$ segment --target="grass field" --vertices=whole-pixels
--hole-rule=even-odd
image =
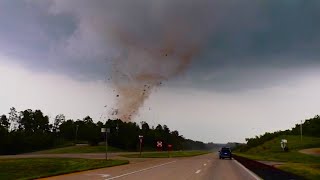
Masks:
[[[120,165],[129,163],[125,160],[96,160],[82,159],[78,159],[46,158],[33,158],[31,159],[0,159],[0,179],[12,180],[15,179],[33,179],[37,178],[74,172],[105,167]]]
[[[169,153],[167,152],[150,152],[142,153],[141,159],[142,158],[160,158],[177,157],[188,157],[201,155],[206,154],[211,152],[205,151],[174,151]],[[131,158],[140,158],[140,154],[136,153],[138,154],[129,154],[119,155],[121,156]]]
[[[281,136],[265,143],[257,147],[249,149],[249,150],[243,153],[235,153],[238,155],[246,157],[251,159],[269,161],[285,162],[285,164],[278,166],[278,168],[310,179],[319,179],[320,173],[320,156],[315,156],[299,153],[301,152],[297,152],[302,149],[309,148],[320,147],[320,138],[312,137],[303,137],[302,141],[300,140],[300,136]],[[280,141],[284,138],[288,140],[288,146],[290,150],[289,152],[283,152],[280,146]]]
[[[46,150],[42,151],[34,152],[34,154],[59,154],[82,153],[101,153],[105,152],[105,146],[95,146],[81,145],[79,146],[72,146],[60,148]],[[113,147],[109,146],[108,149],[109,152],[123,152],[123,150]]]
[[[278,168],[283,170],[286,171],[291,172],[295,174],[299,175],[306,178],[306,179],[310,179],[319,180],[320,178],[320,164],[313,164],[295,163],[287,163],[285,164],[278,167]]]

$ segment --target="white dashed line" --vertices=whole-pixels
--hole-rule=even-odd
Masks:
[[[109,174],[97,174],[99,175],[103,178],[106,178],[110,176]]]
[[[201,170],[197,170],[195,173],[197,174],[201,172]]]
[[[137,173],[149,170],[155,168],[163,166],[169,164],[174,163],[177,161],[173,161],[166,163],[150,167],[135,171],[124,174],[121,175],[108,178],[105,180],[110,180],[115,179],[126,176]]]

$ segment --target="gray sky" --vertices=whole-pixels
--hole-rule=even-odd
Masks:
[[[63,113],[69,118],[75,119],[90,115],[96,120],[105,120],[115,103],[114,85],[105,78],[110,76],[113,60],[127,49],[115,38],[114,32],[128,31],[143,47],[154,49],[158,48],[158,43],[165,37],[162,32],[175,32],[179,35],[169,36],[179,42],[175,44],[182,50],[192,43],[199,45],[199,50],[186,70],[177,76],[171,78],[161,87],[155,88],[140,110],[139,114],[134,120],[138,122],[143,121],[153,124],[167,124],[170,128],[179,130],[185,137],[197,140],[220,142],[235,141],[243,142],[245,137],[250,137],[269,131],[289,128],[299,121],[313,116],[319,113],[319,85],[320,13],[320,2],[315,0],[305,1],[300,0],[268,1],[238,1],[232,0],[227,2],[220,0],[211,1],[171,0],[156,1],[144,0],[131,1],[127,0],[111,0],[107,1],[97,0],[56,0],[44,1],[26,0],[22,1],[0,0],[0,113],[7,113],[12,105],[21,111],[27,108],[39,108],[52,117],[59,113]],[[128,72],[144,70],[145,62],[131,61],[137,68],[129,68]],[[178,24],[173,27],[172,22]]]

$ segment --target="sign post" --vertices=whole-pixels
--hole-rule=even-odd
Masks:
[[[168,153],[168,157],[170,157],[170,151],[172,150],[172,146],[173,145],[169,144],[167,146]]]
[[[139,143],[140,141],[139,145],[140,153],[140,158],[142,155],[142,146],[143,136],[141,135],[139,135]]]
[[[300,131],[301,141],[302,143],[302,119],[300,125]]]
[[[101,128],[101,132],[104,133],[105,133],[105,137],[106,143],[105,141],[106,146],[106,150],[105,155],[106,160],[108,160],[108,142],[107,133],[110,133],[110,129],[108,128]]]

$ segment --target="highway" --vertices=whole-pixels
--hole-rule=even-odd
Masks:
[[[87,179],[108,180],[118,179],[131,180],[172,180],[215,180],[213,179],[222,180],[252,180],[259,179],[254,174],[243,167],[235,160],[222,160],[218,159],[216,154],[211,153],[206,155],[184,158],[176,158],[154,159],[146,159],[126,165],[99,169],[81,172],[47,178],[44,178],[48,180],[83,180]]]

